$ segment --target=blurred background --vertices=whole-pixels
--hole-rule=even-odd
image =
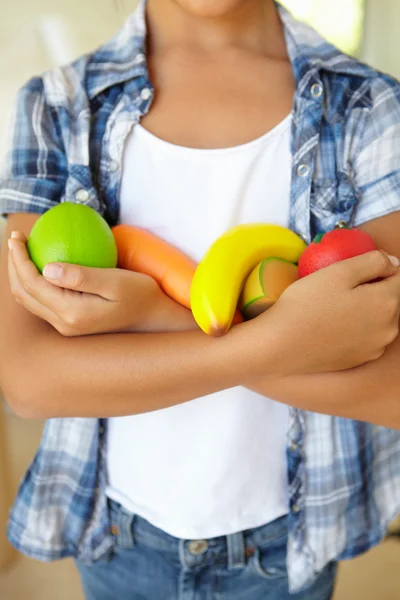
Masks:
[[[89,52],[114,35],[138,2],[132,0],[60,0],[56,3],[51,0],[0,0],[2,5],[0,27],[0,158],[6,146],[8,120],[16,91],[30,77],[56,65],[67,63],[83,53]],[[70,560],[51,565],[43,565],[15,555],[6,542],[5,533],[6,514],[19,479],[32,458],[40,440],[42,423],[20,420],[9,412],[0,397],[0,600],[82,600],[78,579]],[[400,24],[400,0],[282,0],[284,4],[299,18],[311,23],[326,37],[344,51],[400,79],[400,61],[398,57],[398,39]],[[398,573],[400,569],[400,539],[393,535],[377,548],[357,560],[342,565],[335,600],[352,600],[357,597],[366,600],[398,600],[400,596]],[[0,218],[0,244],[4,225]],[[395,534],[398,528],[395,522],[390,531]]]

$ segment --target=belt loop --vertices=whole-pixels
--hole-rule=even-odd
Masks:
[[[134,547],[133,523],[134,521],[135,515],[127,511],[121,507],[119,512],[119,516],[117,526],[119,530],[117,536],[117,542],[118,546],[128,549]]]
[[[180,538],[179,543],[179,556],[182,567],[185,569],[189,566],[186,557],[185,544],[185,540]]]
[[[240,569],[245,567],[245,548],[243,532],[227,535],[227,542],[228,564],[228,570],[235,569]]]

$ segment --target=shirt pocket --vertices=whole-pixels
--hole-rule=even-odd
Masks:
[[[311,190],[310,201],[310,211],[311,229],[313,237],[318,233],[325,232],[341,224],[351,225],[358,201],[356,191],[349,177],[345,175],[334,181],[318,180],[313,182]]]

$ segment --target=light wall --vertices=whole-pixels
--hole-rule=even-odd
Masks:
[[[399,41],[400,17],[400,0],[366,0],[366,8],[364,28],[364,41],[362,55],[362,59],[366,62],[381,70],[389,73],[396,77],[400,80],[400,64]]]
[[[11,110],[17,90],[30,78],[57,64],[67,63],[82,54],[90,51],[114,35],[130,12],[136,8],[138,0],[56,0],[11,0],[7,2],[3,0],[2,13],[0,23],[0,162],[7,144],[8,123]],[[4,220],[0,218],[0,243],[4,232]]]
[[[57,64],[68,62],[80,55],[93,49],[114,35],[129,13],[133,11],[137,4],[137,0],[59,0],[55,2],[51,0],[12,0],[6,4],[3,0],[2,15],[0,22],[0,77],[1,85],[0,108],[0,155],[2,155],[6,146],[7,123],[15,94],[19,87],[31,77]]]
[[[114,35],[127,16],[138,5],[136,0],[43,0],[11,0],[3,9],[0,24],[0,78],[1,84],[0,107],[0,158],[6,146],[7,122],[17,89],[29,78],[56,64],[67,62],[83,53],[91,50]],[[389,72],[400,78],[400,60],[398,50],[398,27],[400,23],[400,0],[366,0],[365,32],[362,57],[376,67]],[[311,0],[284,0],[290,4],[310,4]],[[342,18],[346,23],[346,14]]]

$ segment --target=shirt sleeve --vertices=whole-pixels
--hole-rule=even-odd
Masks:
[[[355,183],[359,196],[359,201],[356,212],[354,222],[356,226],[376,218],[381,217],[393,212],[400,210],[400,84],[388,77],[379,75],[371,81],[371,104],[369,110],[364,112],[365,121],[362,125],[362,133],[360,139],[360,144],[354,162]]]
[[[68,171],[67,162],[56,112],[46,101],[43,80],[37,77],[27,83],[19,92],[17,96],[12,116],[8,146],[4,162],[0,174],[0,214],[6,215],[10,213],[21,212],[31,212],[42,213],[59,202],[64,192]]]

